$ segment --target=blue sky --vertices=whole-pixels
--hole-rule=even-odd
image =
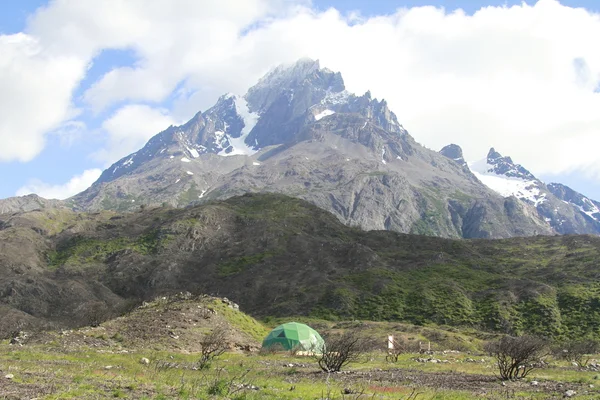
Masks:
[[[392,13],[398,8],[403,7],[413,7],[428,6],[443,7],[449,11],[457,9],[463,9],[467,14],[472,14],[483,7],[490,6],[508,6],[519,5],[523,2],[519,0],[489,1],[467,0],[423,0],[401,1],[377,0],[370,1],[358,0],[315,0],[312,4],[321,9],[325,9],[329,7],[333,7],[339,10],[350,11],[358,10],[365,15],[378,15]],[[598,1],[592,0],[562,0],[561,4],[573,7],[583,7],[590,10],[596,11],[600,10],[600,5]],[[531,4],[535,2],[530,0],[525,2]]]
[[[371,88],[375,95],[388,99],[395,113],[418,141],[435,150],[452,141],[462,146],[471,162],[483,157],[492,146],[527,167],[547,182],[558,181],[600,200],[600,164],[591,152],[589,138],[597,132],[597,97],[579,87],[568,87],[560,75],[564,64],[542,71],[546,64],[534,58],[511,72],[517,80],[547,73],[550,78],[547,89],[537,83],[514,97],[502,91],[504,72],[487,71],[484,65],[497,65],[496,54],[484,55],[490,59],[479,59],[480,19],[495,27],[489,39],[495,44],[514,34],[514,48],[525,46],[506,21],[514,17],[535,21],[548,19],[548,25],[557,26],[554,13],[569,13],[564,23],[596,29],[589,12],[599,12],[600,3],[590,0],[562,0],[559,8],[554,0],[545,0],[546,7],[521,8],[521,1],[458,1],[312,0],[312,14],[291,15],[289,10],[268,16],[259,7],[265,0],[248,0],[247,9],[235,12],[224,6],[213,6],[216,17],[231,22],[231,31],[251,33],[233,39],[227,29],[213,37],[210,31],[194,31],[201,41],[217,43],[212,47],[193,44],[186,53],[190,32],[170,32],[179,29],[178,23],[152,40],[178,43],[161,53],[136,31],[162,17],[161,13],[131,17],[133,22],[116,27],[89,21],[111,15],[112,10],[90,2],[89,7],[70,7],[60,0],[32,19],[37,8],[48,4],[44,1],[2,2],[0,16],[0,36],[11,39],[21,32],[38,42],[34,55],[23,50],[23,74],[43,75],[45,66],[35,58],[50,57],[60,72],[72,68],[71,79],[65,71],[64,82],[44,82],[49,88],[20,88],[32,80],[20,75],[8,82],[18,96],[0,97],[0,103],[12,106],[20,116],[11,122],[12,114],[0,115],[7,123],[0,126],[0,139],[11,143],[11,150],[0,151],[0,199],[31,190],[58,196],[80,188],[118,158],[140,147],[152,135],[172,123],[179,123],[211,105],[221,93],[230,91],[241,93],[270,66],[306,55],[321,59],[325,65],[342,71],[349,89],[359,92]],[[413,55],[408,47],[401,55],[424,63],[395,76],[394,59],[373,52],[368,43],[364,49],[373,59],[360,69],[347,53],[336,56],[327,46],[328,36],[342,38],[334,29],[347,30],[354,23],[344,18],[356,10],[362,15],[364,28],[379,42],[378,32],[402,32],[413,19],[423,18],[423,31],[407,38],[428,48]],[[514,16],[505,17],[499,7],[492,13],[457,24],[447,15],[458,7],[470,15],[487,6],[516,6]],[[411,19],[378,22],[376,17],[392,15],[397,9],[427,6],[444,7],[447,14],[413,13]],[[593,55],[584,58],[583,79],[597,85],[600,68]],[[461,57],[444,71],[438,57],[448,57],[445,45]],[[544,104],[548,97],[546,91],[575,96],[570,101]],[[571,47],[581,47],[581,54],[594,53],[597,42],[585,47],[574,33]],[[223,68],[196,59],[196,54],[213,54],[214,59],[223,59]],[[204,18],[203,2],[190,2],[189,15]],[[497,80],[500,93],[478,91],[478,87]],[[316,38],[303,31],[302,24],[323,30]],[[537,54],[535,33],[526,37],[534,46],[523,52]],[[546,54],[543,43],[538,50],[551,61],[564,54]],[[116,69],[118,77],[112,84],[105,74]],[[473,97],[458,98],[464,84]],[[32,142],[41,147],[39,151],[22,150]],[[566,8],[581,7],[587,10],[586,16]],[[524,121],[520,124],[507,122],[513,114]],[[56,119],[43,113],[56,106]],[[171,64],[184,64],[197,62],[187,70]],[[325,12],[331,7],[340,11],[339,17]],[[493,101],[493,97],[508,95],[506,102]],[[13,145],[27,135],[32,135],[23,145]],[[221,54],[218,48],[233,48],[228,55]],[[252,56],[248,42],[262,58]],[[482,66],[472,73],[473,60]],[[523,96],[523,104],[508,104]],[[249,66],[240,70],[240,58]],[[457,43],[446,43],[455,34]],[[131,80],[125,67],[133,68]],[[538,104],[538,109],[527,111],[528,107]],[[398,88],[389,87],[391,81],[397,82]],[[121,29],[115,40],[109,36]],[[426,111],[433,98],[432,112]],[[72,57],[75,63],[62,64]],[[577,30],[564,26],[565,32]],[[572,133],[570,126],[580,129]]]

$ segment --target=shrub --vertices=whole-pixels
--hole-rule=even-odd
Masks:
[[[487,343],[484,348],[492,356],[496,359],[501,380],[514,380],[526,377],[531,370],[538,366],[545,353],[547,345],[546,341],[538,337],[532,336],[525,336],[515,337],[505,336],[499,340]]]
[[[321,369],[325,372],[338,372],[346,365],[351,362],[358,361],[366,351],[368,344],[366,340],[353,331],[349,331],[341,335],[325,337],[323,347],[313,349],[314,354],[313,356]]]
[[[556,347],[554,353],[556,358],[563,359],[571,362],[575,362],[582,367],[586,367],[593,354],[597,354],[600,350],[600,342],[592,339],[583,339],[583,340],[568,342]]]
[[[227,330],[222,326],[216,326],[211,332],[211,333],[205,336],[200,343],[201,349],[201,354],[198,364],[199,369],[204,369],[208,368],[213,360],[227,350],[228,346],[227,339]]]

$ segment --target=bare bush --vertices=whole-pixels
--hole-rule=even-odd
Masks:
[[[209,367],[211,362],[217,357],[224,353],[228,349],[227,334],[226,328],[222,326],[217,326],[208,334],[204,336],[200,343],[201,349],[201,354],[197,364],[199,369],[205,369]]]
[[[525,336],[515,337],[505,336],[499,340],[487,343],[484,348],[492,356],[496,359],[501,380],[512,380],[521,379],[527,376],[529,372],[539,365],[543,357],[546,353],[547,344],[545,340],[541,338],[533,336]]]
[[[325,372],[338,372],[346,365],[351,362],[359,361],[366,351],[368,344],[364,338],[351,330],[341,335],[331,336],[326,337],[323,345],[318,348],[313,349],[314,357],[321,369]]]
[[[568,342],[556,347],[554,353],[555,357],[577,363],[578,366],[582,367],[586,367],[592,356],[600,351],[600,342],[592,339],[583,339],[583,340]]]

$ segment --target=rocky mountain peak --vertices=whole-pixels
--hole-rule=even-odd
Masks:
[[[268,73],[254,86],[249,89],[245,97],[252,112],[265,113],[282,95],[290,102],[295,98],[301,98],[303,105],[308,106],[319,103],[328,95],[333,95],[346,91],[343,79],[339,72],[334,72],[326,68],[321,68],[318,60],[304,58],[291,65],[280,65]]]
[[[497,160],[502,158],[502,155],[498,152],[496,151],[494,147],[491,147],[489,151],[487,157],[488,162]],[[509,156],[507,159],[512,161]]]
[[[569,208],[557,217],[556,207],[565,204],[557,199],[528,171],[492,148],[477,166],[466,166],[461,147],[452,143],[437,153],[420,146],[403,128],[385,100],[378,100],[368,91],[359,96],[346,91],[341,74],[321,67],[318,61],[303,58],[296,63],[275,68],[250,89],[244,97],[228,94],[219,97],[214,106],[196,115],[183,126],[171,126],[151,139],[142,149],[120,160],[104,172],[98,183],[72,200],[83,209],[108,209],[131,210],[142,204],[169,204],[180,206],[256,191],[272,191],[301,197],[335,213],[342,221],[368,229],[385,229],[446,236],[477,237],[498,237],[558,232],[594,232],[580,216],[578,221]],[[538,207],[537,214],[531,206]]]
[[[487,157],[487,163],[490,167],[489,173],[490,171],[498,175],[503,175],[512,178],[518,178],[526,180],[536,180],[538,179],[520,164],[515,164],[510,157],[504,157],[492,147],[489,151]]]
[[[462,148],[459,146],[455,144],[449,144],[440,150],[440,154],[455,161],[461,165],[467,165],[466,161],[464,160]]]

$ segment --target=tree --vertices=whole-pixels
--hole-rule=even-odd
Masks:
[[[324,344],[318,348],[313,349],[314,357],[321,369],[325,372],[339,372],[347,363],[358,361],[366,351],[368,347],[367,341],[355,332],[349,331],[341,335],[327,336],[324,340]]]
[[[499,340],[486,343],[485,350],[496,359],[497,364],[501,380],[514,380],[526,377],[531,370],[538,366],[542,358],[546,353],[547,344],[545,340],[541,338],[533,336],[525,336],[515,337],[505,336]]]
[[[201,370],[209,367],[212,360],[224,353],[228,349],[227,335],[227,331],[225,327],[221,326],[217,326],[208,334],[204,336],[200,343],[201,349],[201,355],[197,365]]]

